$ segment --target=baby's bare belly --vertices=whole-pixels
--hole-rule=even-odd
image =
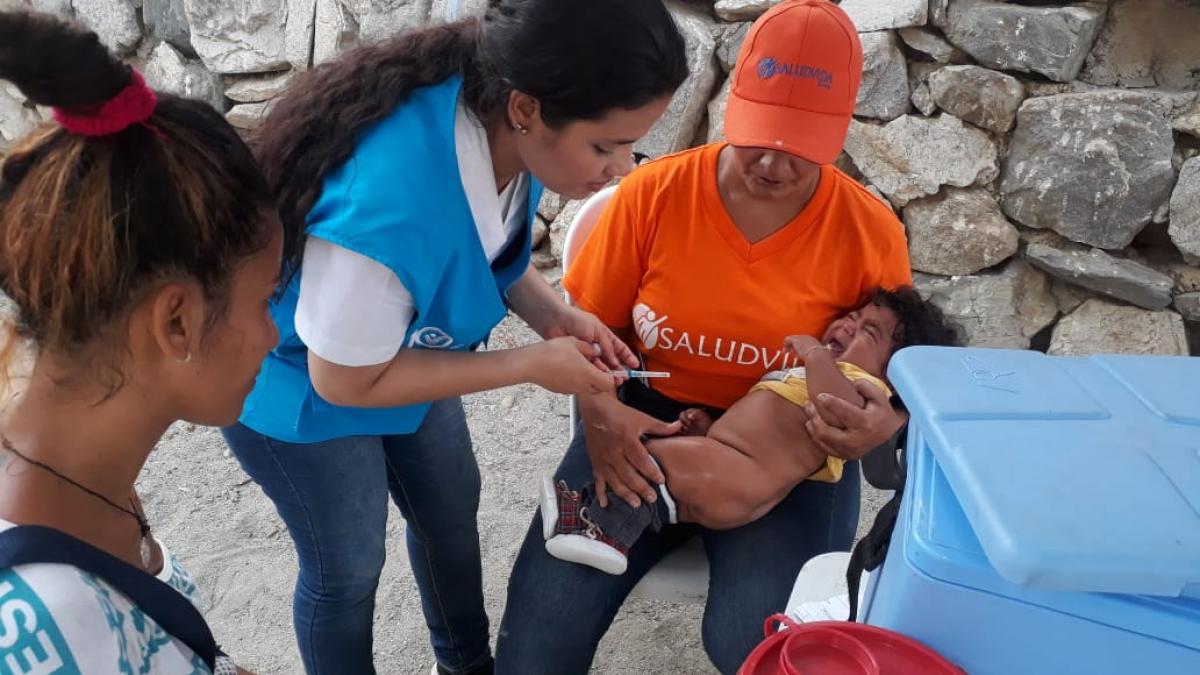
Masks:
[[[710,428],[708,436],[737,450],[761,466],[763,479],[772,492],[786,493],[825,464],[827,456],[817,448],[805,426],[808,416],[803,408],[768,390],[751,391],[736,403]]]

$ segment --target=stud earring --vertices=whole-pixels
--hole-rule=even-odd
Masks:
[[[519,123],[514,123],[514,128],[521,134],[526,136],[529,132],[529,128]]]

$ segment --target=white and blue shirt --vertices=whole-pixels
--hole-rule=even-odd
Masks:
[[[141,675],[151,673],[169,675],[209,675],[212,671],[190,648],[170,635],[122,594],[97,577],[69,565],[55,564],[33,564],[0,570],[0,675]],[[199,608],[199,596],[192,578],[161,543],[164,565],[157,578],[174,588]],[[0,519],[0,532],[15,526],[11,523]]]

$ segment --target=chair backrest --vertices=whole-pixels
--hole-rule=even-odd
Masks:
[[[608,202],[617,189],[617,185],[610,185],[591,196],[585,202],[569,225],[564,242],[564,247],[562,257],[562,268],[565,273],[583,245],[603,212]]]

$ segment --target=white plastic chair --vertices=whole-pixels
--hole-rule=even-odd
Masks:
[[[644,576],[632,592],[634,596],[674,602],[704,602],[707,596],[709,577],[708,561],[700,537],[695,537],[670,554]],[[616,189],[615,184],[598,192],[587,200],[569,225],[564,242],[562,266],[564,275],[582,247]],[[570,426],[572,435],[577,426],[578,414],[577,402],[572,398],[570,410]],[[567,302],[571,302],[570,294],[565,294]]]

